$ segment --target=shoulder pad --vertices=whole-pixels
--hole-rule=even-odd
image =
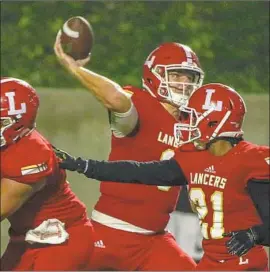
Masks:
[[[129,85],[125,86],[122,87],[125,92],[132,94],[144,93],[149,95],[149,93],[148,93],[142,89],[140,88]]]
[[[11,146],[4,152],[3,157],[1,162],[1,166],[2,176],[8,178],[12,179],[19,182],[26,183],[33,183],[39,181],[40,179],[50,175],[53,171],[56,164],[55,156],[48,142],[44,139],[37,132],[33,132],[32,134],[28,136],[23,138],[17,143]]]
[[[270,157],[269,153],[270,151],[268,146],[261,146],[249,143],[248,148],[248,153],[246,157],[248,161],[249,169],[250,173],[249,174],[249,179],[262,180],[269,180],[269,173]]]

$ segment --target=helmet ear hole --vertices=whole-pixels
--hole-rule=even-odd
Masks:
[[[208,124],[209,127],[215,127],[218,123],[218,121],[210,121]]]
[[[152,84],[152,80],[149,78],[147,78],[148,83]]]

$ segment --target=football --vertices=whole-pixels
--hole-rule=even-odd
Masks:
[[[69,19],[64,23],[61,29],[61,44],[63,48],[64,52],[72,57],[76,60],[81,59],[85,59],[91,52],[94,41],[94,35],[92,27],[90,23],[84,18],[80,16],[76,16]]]

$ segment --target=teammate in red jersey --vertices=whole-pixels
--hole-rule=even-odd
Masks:
[[[263,245],[269,246],[269,165],[270,159],[268,146],[259,146],[243,140],[242,125],[246,111],[245,103],[239,94],[230,87],[220,84],[208,84],[198,89],[191,95],[188,106],[181,106],[181,123],[175,124],[175,136],[182,139],[182,145],[175,152],[174,158],[160,162],[156,161],[143,163],[127,161],[110,162],[86,161],[79,158],[75,159],[67,154],[63,158],[63,152],[57,151],[58,155],[64,159],[61,164],[63,168],[77,171],[95,179],[105,179],[113,181],[139,183],[160,186],[189,185],[189,196],[192,206],[199,216],[203,238],[203,244],[204,254],[196,269],[201,270],[232,270],[236,271],[247,270],[253,270],[268,271],[268,260]]]
[[[74,194],[66,180],[66,172],[58,167],[57,159],[50,144],[35,128],[35,122],[39,104],[39,99],[35,91],[27,82],[13,78],[1,78],[1,212],[1,221],[7,218],[11,225],[9,230],[10,238],[8,246],[1,259],[1,270],[78,270],[88,268],[89,256],[94,248],[91,223],[86,214],[86,208]]]
[[[55,52],[61,63],[85,85],[103,104],[109,110],[112,133],[112,149],[108,160],[163,160],[172,157],[172,151],[178,144],[173,135],[174,124],[179,116],[179,106],[186,103],[191,92],[202,84],[204,75],[196,55],[188,46],[176,43],[166,43],[161,45],[149,55],[143,67],[143,89],[129,86],[122,88],[114,82],[79,66],[80,65],[62,51],[59,35],[55,44]],[[96,270],[102,269],[127,270],[189,270],[195,268],[195,262],[179,248],[173,236],[164,230],[168,222],[170,214],[174,209],[179,193],[180,187],[171,188],[164,186],[155,187],[101,182],[100,190],[101,195],[92,213],[92,221],[96,235],[95,251],[91,263],[91,269]],[[85,62],[80,60],[80,64]]]

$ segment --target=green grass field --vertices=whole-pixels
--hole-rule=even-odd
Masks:
[[[107,111],[90,95],[86,91],[76,90],[64,90],[40,89],[41,106],[38,118],[37,128],[41,132],[56,146],[65,150],[73,154],[96,159],[106,159],[110,150],[110,134],[107,116]],[[269,144],[269,99],[268,95],[264,95],[258,96],[254,94],[252,95],[244,96],[247,105],[248,111],[244,127],[246,134],[246,139],[259,144]],[[81,175],[68,173],[68,178],[74,191],[87,206],[89,214],[99,195],[99,183],[95,181],[85,178]],[[5,220],[1,225],[1,253],[5,250],[8,239],[7,234],[8,224]]]

